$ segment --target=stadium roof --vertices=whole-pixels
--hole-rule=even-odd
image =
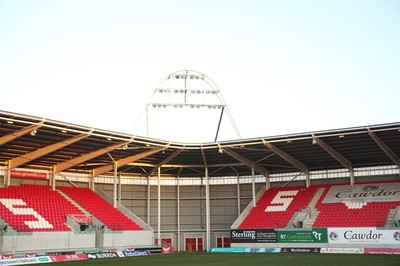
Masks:
[[[0,165],[16,168],[24,168],[50,170],[57,172],[67,171],[100,175],[114,175],[114,165],[118,165],[117,172],[125,176],[150,176],[157,175],[157,169],[161,166],[161,176],[204,177],[207,168],[209,177],[230,176],[247,176],[252,174],[252,166],[257,174],[267,175],[276,173],[303,172],[320,170],[391,165],[400,166],[400,123],[385,124],[276,136],[207,143],[177,143],[97,129],[26,115],[0,111]]]

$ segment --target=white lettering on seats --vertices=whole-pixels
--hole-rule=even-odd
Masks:
[[[24,222],[29,228],[34,229],[42,229],[53,228],[53,225],[51,224],[39,214],[32,208],[18,207],[20,206],[24,206],[28,205],[21,199],[15,199],[1,198],[0,201],[3,205],[9,209],[14,215],[30,215],[34,216],[37,220],[38,221],[24,221]]]
[[[265,210],[265,212],[271,212],[286,211],[287,208],[293,200],[295,198],[289,196],[295,196],[297,195],[299,191],[297,190],[290,190],[288,191],[279,191],[271,202],[271,204],[280,204],[282,205],[274,206],[268,206]]]

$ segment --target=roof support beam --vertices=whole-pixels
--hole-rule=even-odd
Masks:
[[[164,147],[161,148],[153,149],[137,154],[121,159],[112,164],[107,165],[99,167],[93,169],[93,175],[94,177],[105,173],[111,170],[115,167],[120,167],[135,161],[146,157],[158,152],[159,152],[166,148]]]
[[[222,145],[220,148],[229,155],[250,168],[253,169],[267,178],[269,177],[269,170],[268,170],[262,166],[261,166],[246,158],[235,152],[231,149],[226,147],[222,147]]]
[[[310,171],[309,170],[307,166],[293,157],[287,153],[283,151],[277,147],[265,140],[263,140],[264,145],[272,151],[288,162],[296,168],[300,170],[302,172],[306,174]]]
[[[60,142],[47,146],[26,154],[20,156],[16,158],[10,160],[10,169],[15,168],[19,166],[29,162],[43,156],[52,152],[60,149],[64,147],[72,144],[78,141],[88,137],[92,132],[91,130],[90,132],[84,133]]]
[[[352,170],[353,168],[352,163],[348,160],[346,158],[331,147],[325,142],[317,136],[316,137],[313,133],[313,138],[320,147],[322,148],[336,160],[346,168],[349,170]]]
[[[147,175],[150,176],[154,174],[157,170],[158,168],[163,166],[163,165],[167,163],[178,155],[184,150],[180,149],[178,150],[177,150],[165,159],[162,161],[150,171]]]
[[[399,168],[400,166],[400,158],[380,139],[369,127],[368,130],[370,136],[382,150]]]
[[[263,142],[265,146],[269,149],[274,152],[283,159],[285,160],[298,169],[306,175],[306,187],[309,187],[310,185],[309,169],[308,168],[305,164],[296,159],[292,156],[275,146],[267,141],[263,139]]]
[[[317,136],[316,137],[313,133],[312,136],[312,137],[315,142],[329,154],[337,161],[349,171],[350,175],[350,184],[353,185],[355,180],[354,179],[354,172],[352,163],[346,158],[338,152]]]
[[[0,146],[15,139],[20,137],[29,133],[33,130],[35,130],[42,126],[42,124],[45,122],[43,121],[36,124],[31,125],[16,131],[1,137],[0,138]]]
[[[54,166],[54,173],[62,172],[63,171],[77,165],[89,160],[106,153],[114,150],[130,143],[132,141],[126,141],[97,150],[83,155],[64,162],[59,163],[55,165]]]

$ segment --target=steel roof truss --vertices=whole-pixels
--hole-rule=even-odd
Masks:
[[[10,160],[10,169],[15,168],[19,166],[29,162],[45,155],[60,149],[64,147],[72,144],[87,137],[92,133],[90,132],[87,133],[79,135],[47,146],[28,153],[20,156],[16,158]]]
[[[56,173],[61,172],[65,170],[89,160],[106,153],[112,151],[125,145],[131,143],[129,142],[122,142],[115,145],[113,145],[91,152],[83,155],[64,162],[56,164],[54,167],[54,172]]]
[[[233,151],[229,148],[220,147],[223,149],[224,153],[225,152],[231,156],[232,157],[249,167],[253,169],[267,178],[269,174],[269,171],[263,167],[246,158],[239,154]]]
[[[350,171],[354,170],[353,169],[353,166],[351,162],[346,158],[330,146],[320,138],[317,135],[316,137],[313,133],[312,137],[321,148],[322,148],[329,154],[337,161],[346,168]]]
[[[385,142],[384,142],[378,137],[376,133],[375,133],[370,129],[368,129],[370,137],[371,137],[382,150],[399,168],[400,166],[400,159],[393,151],[393,150],[388,147]]]
[[[263,140],[264,145],[272,151],[291,164],[302,172],[306,174],[310,173],[309,172],[309,170],[307,166],[303,163],[296,159],[292,156],[265,140]]]
[[[148,175],[150,176],[155,173],[158,169],[158,168],[163,166],[163,165],[167,163],[178,155],[184,150],[180,149],[174,152],[169,156],[161,162],[150,171],[149,171]]]
[[[20,137],[29,133],[33,130],[35,130],[42,126],[42,125],[44,122],[42,120],[42,122],[28,126],[16,131],[1,137],[0,138],[0,146],[15,139]]]
[[[135,161],[146,157],[165,149],[165,146],[161,148],[153,149],[137,154],[121,159],[111,164],[106,165],[93,169],[93,176],[97,176],[105,173],[113,169],[115,164],[117,167],[122,166],[123,166],[130,163]]]

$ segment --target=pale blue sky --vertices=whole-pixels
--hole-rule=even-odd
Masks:
[[[212,79],[219,87],[242,137],[248,138],[395,122],[400,122],[400,0],[297,1],[215,0],[126,1],[20,0],[0,0],[0,110],[15,112],[124,133],[145,133],[131,131],[152,91],[163,78],[175,71],[189,69],[200,71]],[[208,140],[213,141],[214,131]],[[159,138],[174,138],[169,135]],[[195,135],[204,133],[197,130]]]

